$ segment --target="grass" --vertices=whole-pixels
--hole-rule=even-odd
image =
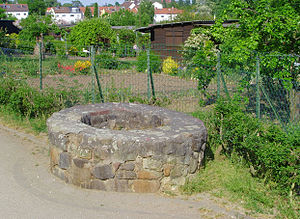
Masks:
[[[47,133],[46,119],[45,117],[39,118],[30,119],[26,118],[23,117],[14,112],[7,107],[3,106],[0,106],[0,124],[5,124],[5,126],[8,126],[12,128],[24,130],[25,132],[30,133],[37,135],[41,133]]]
[[[187,194],[206,192],[218,197],[224,197],[233,202],[241,204],[244,208],[249,210],[248,213],[254,216],[257,214],[266,214],[270,216],[274,215],[279,218],[298,218],[297,202],[299,205],[299,199],[293,200],[295,201],[291,203],[288,198],[280,196],[277,191],[271,189],[270,186],[264,184],[262,180],[252,177],[249,170],[241,165],[232,163],[229,159],[221,156],[212,161],[208,162],[205,167],[205,168],[200,171],[195,178],[183,186],[183,192]]]

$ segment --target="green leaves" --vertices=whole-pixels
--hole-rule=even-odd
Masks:
[[[53,31],[55,32],[59,32],[59,27],[58,29],[57,25],[53,24],[51,20],[51,16],[42,16],[34,14],[32,14],[25,19],[21,21],[20,25],[22,26],[22,29],[19,35],[21,40],[22,39],[32,41],[34,41],[36,38],[41,36],[41,34],[47,34]]]
[[[112,30],[110,25],[104,20],[100,18],[95,18],[93,19],[85,20],[79,23],[75,26],[72,29],[70,33],[69,38],[72,43],[77,46],[86,46],[91,45],[108,44],[115,40],[116,38],[114,31]]]

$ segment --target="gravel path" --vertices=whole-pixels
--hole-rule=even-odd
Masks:
[[[122,193],[106,192],[81,189],[71,185],[66,184],[49,173],[49,161],[47,143],[46,138],[36,137],[0,125],[0,145],[1,149],[0,158],[0,206],[2,218],[152,218],[217,218],[246,218],[236,210],[234,210],[233,205],[224,205],[224,200],[220,201],[216,200],[205,194],[188,198],[180,197],[166,197],[161,194],[144,194]]]

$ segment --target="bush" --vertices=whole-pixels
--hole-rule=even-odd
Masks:
[[[168,57],[168,58],[164,60],[162,69],[165,74],[172,75],[177,75],[178,71],[179,65],[176,61],[171,58],[173,57]]]
[[[198,34],[192,33],[190,37],[185,41],[183,48],[182,54],[185,62],[187,66],[187,72],[193,77],[198,78],[198,90],[205,90],[209,85],[211,81],[216,75],[215,69],[217,58],[217,53],[218,51],[214,43],[209,37],[202,33]]]
[[[78,89],[67,88],[55,89],[48,88],[43,90],[42,92],[38,90],[27,85],[26,83],[9,78],[2,78],[0,81],[0,101],[1,105],[6,106],[12,111],[23,117],[30,118],[44,117],[48,118],[51,114],[64,108],[72,106],[78,103],[80,95]]]
[[[100,68],[109,69],[118,69],[119,63],[119,62],[116,57],[113,57],[111,53],[107,53],[108,52],[104,53],[99,54],[101,55],[96,55],[95,59],[95,63],[99,65]]]
[[[159,73],[160,71],[161,64],[161,60],[159,56],[151,52],[150,55],[150,67],[153,73]],[[140,72],[145,72],[145,71],[147,68],[147,53],[145,52],[141,52],[138,57],[137,66],[137,70]]]
[[[299,177],[300,170],[299,165],[299,154],[300,134],[300,127],[294,127],[288,129],[291,130],[287,132],[277,125],[265,123],[244,112],[244,106],[238,98],[237,100],[227,101],[222,100],[218,101],[214,109],[211,120],[207,119],[209,129],[209,140],[214,143],[214,151],[220,145],[224,154],[232,158],[241,159],[250,167],[252,175],[263,178],[267,181],[276,183],[278,188],[285,194],[293,190],[294,192],[299,193],[299,186],[300,182]]]

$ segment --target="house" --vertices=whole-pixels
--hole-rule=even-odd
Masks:
[[[105,6],[103,7],[98,7],[98,15],[101,16],[105,14],[110,14],[114,12],[116,12],[120,10],[120,7],[118,6]],[[80,7],[80,10],[84,16],[84,14],[86,9],[86,7]],[[91,9],[91,14],[94,15],[94,9],[95,11],[94,7],[89,7],[90,11]]]
[[[4,9],[6,14],[14,17],[18,20],[24,19],[28,17],[29,13],[28,5],[26,4],[0,4],[0,8]]]
[[[183,12],[183,10],[181,10],[177,9],[173,7],[171,8],[167,8],[157,9],[156,7],[154,14],[154,23],[159,23],[163,21],[172,21],[178,14],[182,14]]]
[[[163,5],[162,4],[158,2],[154,2],[152,5],[154,6],[154,9],[163,9]]]
[[[134,10],[134,9],[139,7],[140,3],[140,1],[138,0],[132,0],[130,1],[124,1],[120,6],[121,8],[130,10]]]
[[[150,33],[151,41],[151,48],[159,54],[161,55],[162,59],[164,59],[168,56],[172,56],[174,58],[179,59],[181,56],[180,52],[185,41],[190,35],[191,30],[198,27],[207,27],[214,25],[216,21],[210,20],[199,20],[195,21],[190,21],[180,22],[161,24],[157,24],[146,27],[139,28],[134,31],[145,33]],[[223,23],[224,27],[232,25],[238,25],[238,20],[228,20]]]
[[[53,19],[56,24],[66,25],[76,23],[82,20],[83,20],[83,14],[78,7],[50,7],[52,8],[47,8],[46,15],[51,15]]]

